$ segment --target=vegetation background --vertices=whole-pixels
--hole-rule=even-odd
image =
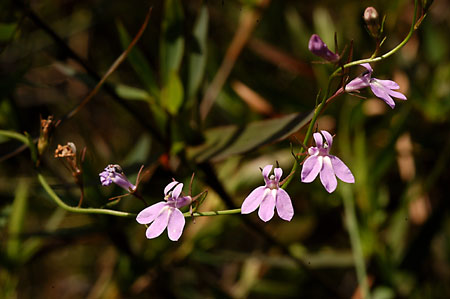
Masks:
[[[108,163],[119,163],[133,182],[142,163],[150,170],[139,188],[149,204],[162,200],[164,187],[173,177],[187,185],[194,171],[193,193],[210,192],[200,210],[207,211],[239,207],[250,191],[263,183],[258,167],[279,162],[286,176],[293,163],[290,144],[297,150],[306,130],[299,130],[305,117],[313,110],[318,92],[325,87],[333,66],[313,62],[319,60],[307,51],[308,37],[317,32],[333,50],[336,31],[340,52],[353,41],[353,59],[369,58],[376,45],[365,30],[362,15],[366,6],[373,6],[386,18],[382,54],[394,47],[406,36],[412,21],[414,1],[310,1],[226,0],[194,1],[102,1],[16,1],[8,0],[0,2],[0,128],[39,137],[40,116],[62,119],[84,99],[142,27],[148,8],[153,7],[148,25],[126,60],[116,68],[99,92],[75,114],[64,120],[54,131],[47,151],[42,155],[40,169],[58,195],[68,204],[76,207],[81,193],[69,171],[52,154],[58,144],[75,143],[79,152],[86,146],[83,174],[85,207],[104,207],[110,198],[124,193],[119,187],[101,187],[98,175]],[[318,181],[303,185],[297,175],[288,188],[296,213],[291,223],[277,217],[264,224],[255,214],[188,218],[181,240],[172,243],[165,233],[152,241],[145,238],[145,228],[132,218],[71,213],[57,207],[38,182],[30,153],[18,141],[0,136],[0,298],[360,298],[353,251],[347,229],[343,198],[355,203],[361,248],[372,298],[450,298],[450,224],[448,187],[450,180],[450,52],[450,2],[437,0],[408,44],[395,55],[375,65],[375,77],[397,81],[409,99],[392,110],[368,91],[361,92],[363,99],[346,94],[333,102],[319,119],[318,127],[336,134],[334,151],[352,170],[357,181],[353,186],[340,182],[337,191],[329,195]],[[145,207],[138,199],[125,196],[111,208],[137,213]],[[351,76],[357,76],[363,69],[351,68]]]

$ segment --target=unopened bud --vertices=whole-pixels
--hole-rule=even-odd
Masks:
[[[380,27],[381,29],[379,15],[377,11],[374,7],[367,7],[364,12],[363,18],[366,25],[368,31],[373,38],[379,38],[380,32]]]
[[[40,156],[43,154],[48,145],[48,143],[51,131],[54,127],[53,116],[50,115],[47,119],[42,119],[41,117],[41,122],[40,135],[38,141],[38,151]]]

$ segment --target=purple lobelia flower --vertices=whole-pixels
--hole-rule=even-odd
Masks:
[[[372,74],[373,70],[369,63],[365,63],[360,65],[367,69],[365,73],[349,82],[345,87],[345,92],[350,92],[365,88],[370,86],[373,93],[379,98],[386,102],[392,109],[395,107],[395,103],[392,97],[397,98],[403,100],[407,100],[406,96],[401,93],[393,90],[400,89],[399,85],[395,82],[390,80],[383,80],[372,78]]]
[[[173,241],[177,241],[180,238],[184,228],[185,220],[183,213],[178,209],[190,204],[192,200],[191,196],[180,196],[184,184],[174,181],[166,186],[164,190],[164,200],[146,208],[139,213],[136,219],[139,224],[151,224],[146,231],[146,238],[151,239],[157,237],[167,228],[169,239]]]
[[[262,173],[266,185],[258,187],[251,192],[244,201],[241,208],[241,214],[248,214],[254,211],[259,207],[258,216],[259,214],[260,219],[266,222],[270,220],[273,216],[275,207],[280,218],[287,221],[291,220],[294,214],[294,212],[291,200],[287,192],[279,187],[279,183],[282,173],[282,168],[275,168],[274,173],[269,178],[269,175],[274,165],[268,165],[263,168]]]
[[[136,187],[136,186],[131,183],[127,178],[123,172],[121,167],[119,165],[115,164],[109,164],[104,170],[104,171],[99,174],[100,178],[100,180],[103,186],[107,186],[113,183],[114,183],[119,186],[130,192],[135,191]]]
[[[310,39],[309,42],[308,47],[311,52],[316,55],[326,60],[331,62],[335,62],[339,60],[339,55],[329,50],[327,46],[321,39],[317,34],[313,34]]]
[[[336,175],[341,180],[348,183],[354,183],[355,181],[354,176],[346,165],[337,157],[329,154],[330,149],[332,145],[333,138],[329,132],[321,130],[321,133],[314,133],[313,136],[317,147],[311,147],[307,150],[310,156],[304,162],[301,174],[301,181],[305,183],[311,183],[317,176],[320,172],[320,179],[323,185],[328,192],[331,193],[336,189],[337,185]]]

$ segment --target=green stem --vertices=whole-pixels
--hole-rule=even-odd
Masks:
[[[38,173],[37,176],[40,183],[45,190],[57,205],[67,211],[76,213],[89,214],[102,214],[123,217],[136,217],[136,214],[132,213],[106,209],[90,208],[82,208],[70,206],[63,202],[59,197],[53,190],[47,182],[43,175],[40,173]]]
[[[114,210],[107,209],[89,208],[82,208],[70,206],[63,202],[50,186],[42,174],[38,172],[38,179],[41,184],[45,190],[57,205],[67,211],[76,213],[91,214],[102,214],[123,217],[136,217],[136,213],[131,213]],[[183,214],[186,218],[190,217],[211,216],[223,215],[240,214],[242,209],[233,209],[231,210],[212,211],[202,212],[196,212],[191,215],[189,211]]]
[[[241,209],[237,209],[226,210],[216,211],[200,212],[196,212],[191,215],[190,212],[183,213],[183,214],[186,218],[190,217],[211,216],[226,215],[239,214],[241,213]]]
[[[30,147],[30,143],[28,138],[24,135],[13,131],[4,130],[0,130],[0,135],[10,138],[15,139],[23,143],[29,147]]]
[[[343,200],[345,212],[345,218],[348,231],[350,238],[353,256],[355,264],[356,272],[359,285],[361,289],[363,299],[369,299],[370,297],[367,275],[365,267],[365,262],[362,249],[358,226],[357,217],[356,219],[354,200],[350,187],[351,186],[342,186],[341,188],[343,195]]]

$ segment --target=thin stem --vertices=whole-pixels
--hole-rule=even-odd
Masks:
[[[0,130],[0,135],[20,141],[26,145],[26,146],[30,147],[29,140],[25,135],[12,131],[4,130]]]
[[[241,213],[241,209],[237,209],[223,210],[217,211],[199,212],[195,212],[191,215],[190,211],[182,214],[186,217],[184,218],[194,217],[207,216],[211,216],[226,215],[239,214]]]
[[[355,264],[356,272],[358,281],[362,294],[362,299],[369,299],[370,297],[367,275],[365,267],[365,262],[362,249],[358,226],[357,217],[356,219],[354,200],[351,190],[349,186],[344,186],[341,188],[343,195],[343,200],[345,212],[345,218],[348,231],[350,238],[353,256]]]
[[[45,190],[56,204],[60,207],[70,212],[88,214],[102,214],[123,217],[136,217],[136,213],[131,213],[113,210],[108,209],[88,208],[82,208],[78,207],[70,206],[63,202],[50,186],[42,174],[38,172],[38,180]],[[189,212],[183,214],[186,218],[191,217],[210,216],[225,215],[240,214],[242,209],[232,209],[230,210],[213,211],[201,212],[196,212],[191,215]]]
[[[106,209],[90,208],[82,208],[70,206],[63,202],[50,186],[42,174],[38,172],[37,176],[40,183],[45,190],[55,203],[60,207],[70,212],[88,214],[103,214],[122,217],[136,217],[136,214],[132,213]]]

